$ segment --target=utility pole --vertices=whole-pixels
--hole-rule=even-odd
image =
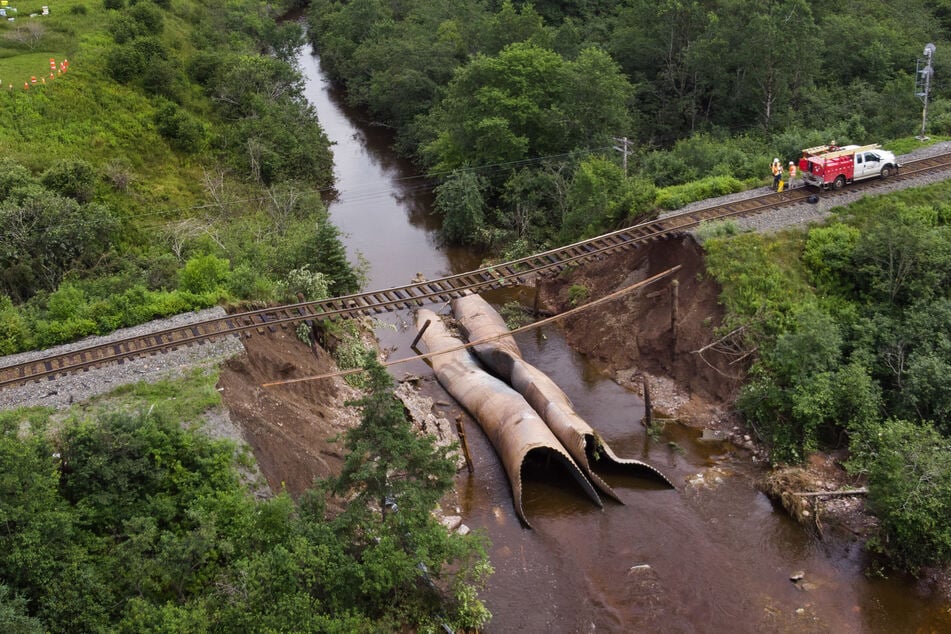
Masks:
[[[921,60],[918,60],[918,65],[916,77],[916,95],[922,99],[923,104],[922,123],[920,135],[916,138],[921,141],[928,140],[926,133],[928,98],[933,70],[932,64],[933,56],[936,46],[932,43],[928,43],[925,47],[923,53],[925,57],[925,66],[921,69]]]
[[[621,138],[613,137],[613,140],[617,143],[621,144],[621,146],[615,146],[612,148],[623,153],[623,166],[625,177],[628,175],[628,156],[631,152],[629,147],[630,141],[626,136]]]

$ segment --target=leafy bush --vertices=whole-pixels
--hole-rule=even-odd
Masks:
[[[588,299],[589,291],[586,286],[575,284],[568,289],[568,301],[570,306],[577,306],[583,303]]]
[[[253,300],[264,300],[271,299],[274,291],[274,283],[250,265],[244,263],[237,266],[232,272],[228,288],[231,293],[236,297]]]
[[[207,133],[203,124],[189,113],[173,102],[166,102],[155,112],[154,121],[159,134],[166,138],[175,149],[188,153],[196,153],[204,149]]]
[[[96,172],[92,165],[83,160],[73,159],[61,159],[44,171],[40,178],[41,183],[50,190],[83,203],[89,202],[93,199],[97,177]]]
[[[183,290],[197,294],[212,292],[226,285],[230,271],[230,261],[208,254],[194,257],[187,261],[184,267],[179,273],[179,287]]]
[[[868,429],[864,437],[855,439],[856,445],[866,444],[866,467],[868,472],[869,504],[881,521],[882,536],[870,542],[871,548],[885,554],[901,567],[914,571],[925,565],[943,565],[951,561],[951,483],[951,442],[929,424],[918,424],[902,420],[890,420]]]
[[[589,157],[578,164],[568,185],[566,204],[568,208],[562,223],[562,235],[567,241],[583,236],[596,235],[623,225],[633,218],[646,214],[652,210],[656,191],[652,184],[643,178],[628,178],[621,167],[614,162],[601,157]]]
[[[308,301],[317,301],[329,297],[329,281],[326,275],[319,272],[311,271],[305,266],[299,269],[295,269],[290,272],[283,283],[279,286],[281,293],[280,300],[290,304],[298,302],[297,294],[299,293]]]
[[[49,297],[47,301],[47,309],[50,317],[55,320],[67,320],[72,318],[84,316],[87,309],[87,302],[84,291],[70,284],[63,284],[53,293]]]
[[[743,191],[747,189],[746,185],[741,181],[731,176],[712,176],[680,185],[670,186],[657,191],[656,205],[665,209],[677,209],[689,203]]]
[[[137,2],[125,13],[140,26],[139,35],[158,35],[162,33],[164,22],[164,15],[161,9],[152,2],[146,1]]]
[[[844,276],[851,262],[861,232],[857,228],[841,223],[834,223],[824,227],[815,227],[808,234],[801,261],[808,267],[811,278],[819,289],[839,294],[849,291],[848,285],[845,281]]]
[[[4,295],[0,295],[0,355],[9,355],[24,350],[31,338],[31,333],[26,320],[20,312],[14,307],[10,298]]]
[[[65,320],[51,321],[41,320],[36,323],[34,341],[38,347],[45,348],[65,343],[91,335],[99,333],[97,321],[87,318],[70,318]]]
[[[34,178],[27,168],[9,158],[0,159],[0,201],[6,198],[13,190],[21,188],[34,182]]]
[[[486,233],[483,191],[486,183],[472,171],[454,172],[444,183],[436,187],[435,210],[443,216],[441,233],[447,241],[459,244],[479,244],[484,243]]]

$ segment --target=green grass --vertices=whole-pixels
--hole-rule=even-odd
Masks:
[[[884,144],[885,149],[891,151],[897,155],[907,154],[913,151],[941,142],[951,140],[951,137],[941,136],[930,136],[928,140],[922,141],[913,136],[894,140]]]
[[[5,56],[0,59],[0,79],[3,83],[3,88],[7,90],[11,88],[22,91],[24,82],[29,82],[32,75],[39,81],[42,77],[49,80],[49,58],[55,58],[58,65],[64,56],[55,52],[47,51],[24,53],[13,52],[8,49],[0,49],[0,55],[11,54],[15,56]]]
[[[106,412],[135,410],[152,407],[174,420],[184,423],[193,423],[201,419],[202,415],[208,411],[221,405],[221,398],[216,386],[218,379],[218,372],[216,368],[194,368],[188,375],[178,378],[168,378],[153,383],[143,382],[121,386],[106,394],[77,405],[70,409],[71,414],[80,414],[84,417],[94,418]]]

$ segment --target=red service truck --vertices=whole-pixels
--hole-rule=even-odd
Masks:
[[[849,145],[840,147],[827,145],[804,149],[799,164],[799,170],[806,184],[823,189],[841,189],[846,183],[875,177],[886,178],[897,171],[901,166],[893,153],[881,149],[879,144],[861,146]]]

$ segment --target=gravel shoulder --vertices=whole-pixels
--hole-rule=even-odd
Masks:
[[[228,337],[214,342],[135,359],[49,380],[8,388],[0,389],[0,410],[32,406],[40,406],[63,409],[76,402],[106,393],[122,385],[143,381],[152,382],[184,375],[194,368],[216,366],[233,356],[244,352],[244,347],[237,337]],[[200,311],[190,312],[116,331],[107,336],[86,338],[72,343],[40,351],[30,351],[0,358],[0,367],[42,358],[56,353],[73,351],[126,338],[222,317],[226,314],[223,308],[215,307]]]

